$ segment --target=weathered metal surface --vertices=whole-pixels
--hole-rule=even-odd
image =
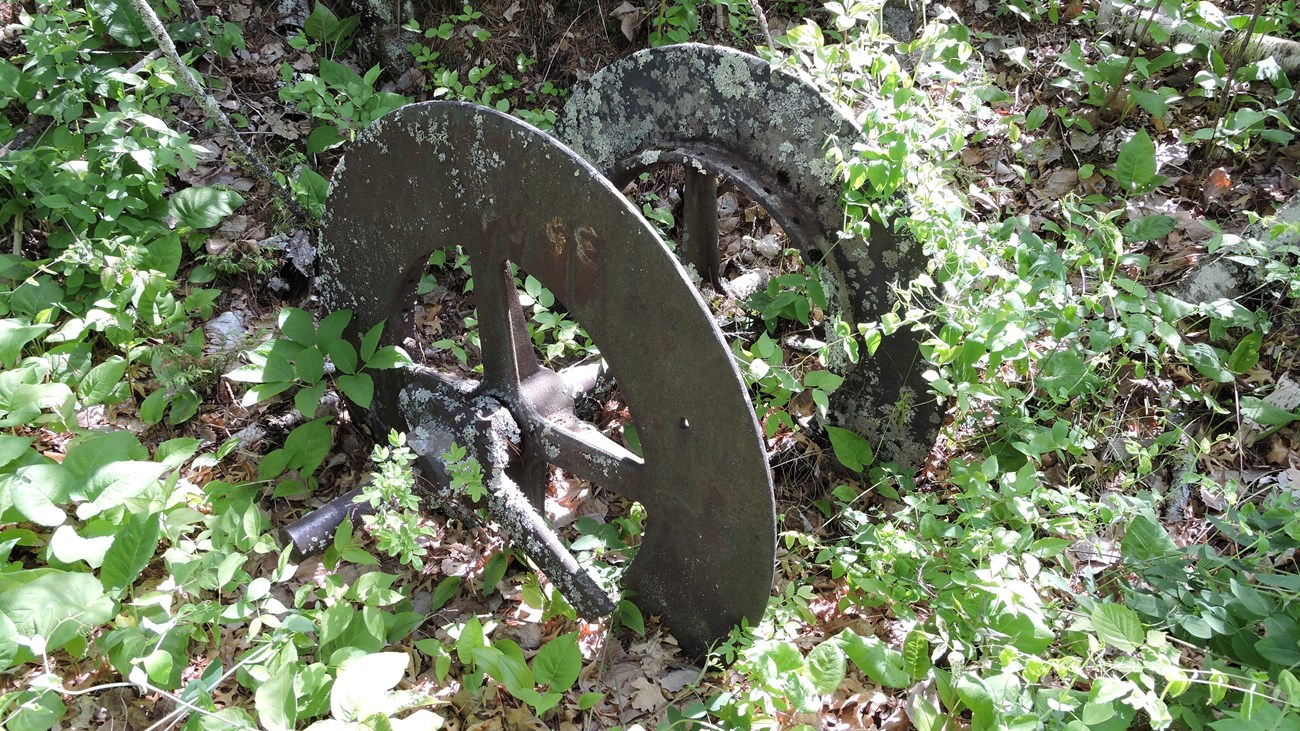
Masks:
[[[309,556],[320,555],[332,542],[337,528],[345,519],[354,521],[374,511],[368,503],[357,503],[354,499],[362,494],[362,488],[358,487],[334,499],[281,529],[280,533],[283,542],[291,547],[292,558],[297,561]]]
[[[644,613],[660,615],[686,652],[697,656],[743,618],[757,622],[770,594],[775,546],[775,519],[770,477],[749,399],[725,343],[685,273],[642,217],[595,168],[537,129],[491,110],[447,101],[400,108],[364,131],[335,174],[321,243],[318,285],[325,307],[354,311],[351,337],[386,319],[384,342],[401,344],[411,332],[416,286],[434,249],[459,243],[471,259],[485,375],[481,383],[456,382],[423,366],[378,373],[370,420],[377,430],[404,429],[426,455],[420,462],[437,473],[429,458],[447,438],[472,441],[484,426],[447,424],[447,414],[475,412],[475,400],[486,396],[503,405],[519,428],[518,455],[512,456],[512,474],[538,479],[546,462],[644,503],[648,516],[643,542],[623,581]],[[574,417],[558,377],[540,366],[528,338],[509,264],[513,262],[546,285],[593,337],[616,377],[636,423],[645,458],[637,457]]]
[[[925,258],[917,241],[877,225],[867,241],[839,238],[843,219],[835,170],[825,154],[829,139],[849,144],[859,136],[858,128],[813,87],[792,74],[775,69],[760,59],[731,49],[694,44],[644,50],[599,71],[571,96],[556,125],[554,133],[621,187],[647,168],[666,163],[682,164],[728,178],[769,211],[809,262],[820,262],[834,315],[855,323],[878,321],[891,307],[893,283],[907,283],[924,270]],[[847,379],[831,399],[832,422],[861,432],[876,445],[879,461],[894,461],[907,470],[921,465],[934,440],[944,410],[924,381],[917,333],[899,331],[885,337],[874,357],[831,364]]]

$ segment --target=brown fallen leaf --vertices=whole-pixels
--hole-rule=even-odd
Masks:
[[[620,28],[625,37],[630,41],[635,40],[638,28],[644,16],[643,10],[625,1],[617,7],[609,14],[620,21]]]
[[[1219,167],[1209,173],[1202,185],[1202,193],[1207,203],[1220,201],[1233,188],[1233,182],[1231,176],[1225,168]]]
[[[1060,199],[1075,188],[1079,180],[1078,171],[1070,168],[1062,168],[1054,171],[1043,180],[1035,191],[1040,198],[1047,199]]]
[[[665,700],[661,690],[653,682],[643,677],[638,677],[632,681],[633,693],[629,704],[635,709],[648,712],[656,710]]]

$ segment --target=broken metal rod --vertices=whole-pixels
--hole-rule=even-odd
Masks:
[[[698,275],[717,290],[721,291],[719,240],[718,194],[718,181],[716,177],[688,163],[685,167],[685,186],[683,208],[683,227],[685,234],[683,241],[685,263],[694,267]]]
[[[322,553],[332,541],[338,527],[346,518],[355,521],[363,516],[374,512],[375,508],[366,502],[355,502],[355,498],[363,493],[365,484],[337,497],[281,529],[280,533],[283,542],[291,546],[291,557],[295,562]]]
[[[518,485],[504,473],[512,434],[517,438],[518,427],[505,409],[485,407],[479,411],[476,424],[483,430],[474,435],[484,448],[476,451],[486,472],[487,492],[486,506],[489,516],[555,586],[581,616],[593,618],[609,615],[614,609],[618,600],[580,565],[539,511],[535,509]],[[375,512],[375,508],[365,502],[353,502],[363,491],[364,485],[336,498],[284,528],[281,533],[286,543],[291,544],[295,560],[320,553],[328,546],[341,522]],[[451,475],[442,457],[453,444],[452,434],[443,429],[432,426],[415,431],[423,436],[411,441],[421,455],[420,464],[429,479],[424,494],[430,507],[439,509],[467,524],[475,523],[467,498],[453,492]],[[582,383],[590,373],[594,384],[595,366],[586,366]]]

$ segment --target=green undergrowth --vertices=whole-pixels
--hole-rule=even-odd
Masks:
[[[880,36],[876,8],[831,4],[828,22],[800,24],[779,42],[782,57],[812,75],[833,99],[860,113],[866,140],[839,152],[851,225],[884,224],[914,235],[934,258],[930,273],[902,291],[894,316],[861,329],[869,336],[903,327],[923,327],[931,386],[953,406],[944,462],[922,483],[878,467],[811,504],[824,528],[783,533],[790,590],[818,574],[844,587],[834,609],[849,617],[882,612],[891,642],[839,633],[805,655],[790,652],[806,626],[818,626],[807,595],[787,590],[759,627],[725,650],[750,683],[687,713],[732,728],[776,727],[818,707],[815,652],[835,641],[870,681],[905,694],[904,709],[915,728],[1294,728],[1300,725],[1300,685],[1296,684],[1295,495],[1275,486],[1246,495],[1239,481],[1187,476],[1202,493],[1219,497],[1199,541],[1171,535],[1167,518],[1187,502],[1168,481],[1212,452],[1246,456],[1263,436],[1300,418],[1264,401],[1272,381],[1257,374],[1277,326],[1295,323],[1295,248],[1215,232],[1208,245],[1268,271],[1260,290],[1238,300],[1188,302],[1146,282],[1149,244],[1174,229],[1173,216],[1135,213],[1131,205],[1161,184],[1152,137],[1140,126],[1113,158],[1086,162],[1114,183],[1102,194],[1063,197],[1037,217],[975,215],[960,181],[957,152],[982,142],[1028,144],[1043,120],[996,114],[988,103],[1006,100],[978,65],[969,28],[940,13],[911,45],[897,46]],[[1240,151],[1238,136],[1188,130],[1188,137]],[[1248,90],[1252,95],[1286,84],[1274,76]],[[910,54],[906,69],[889,48]],[[1289,140],[1263,131],[1260,142]]]
[[[769,438],[818,428],[792,406],[803,396],[824,412],[839,379],[824,368],[834,348],[860,360],[899,327],[922,330],[932,386],[952,407],[934,463],[917,478],[874,463],[869,436],[827,428],[828,453],[845,471],[832,490],[782,503],[780,579],[765,617],[715,650],[729,671],[701,673],[654,722],[665,728],[817,729],[850,687],[874,687],[918,729],[1300,728],[1300,579],[1292,559],[1300,536],[1294,491],[1228,471],[1213,479],[1197,465],[1248,463],[1300,416],[1268,400],[1296,323],[1297,249],[1213,229],[1206,248],[1264,272],[1256,288],[1239,298],[1190,303],[1150,274],[1175,217],[1142,205],[1169,180],[1155,153],[1176,137],[1221,161],[1288,142],[1290,85],[1265,64],[1231,64],[1203,46],[1068,43],[1050,84],[1056,94],[1019,107],[984,69],[975,32],[936,7],[918,40],[902,45],[882,35],[878,5],[772,3],[771,15],[799,20],[765,54],[807,75],[863,125],[863,142],[832,151],[843,175],[847,229],[884,224],[917,238],[934,263],[918,283],[900,283],[898,308],[880,323],[817,323],[826,303],[815,269],[782,271],[754,302],[753,337],[733,345]],[[278,543],[269,512],[314,491],[347,415],[337,396],[364,407],[373,396],[373,371],[406,365],[407,353],[379,345],[381,325],[353,345],[340,337],[351,315],[281,307],[273,331],[217,347],[199,326],[245,269],[216,266],[204,245],[223,221],[253,205],[232,187],[182,184],[204,154],[175,115],[181,92],[165,62],[137,63],[153,45],[126,3],[54,1],[18,20],[20,51],[0,63],[0,141],[38,124],[40,132],[0,157],[0,223],[11,245],[0,261],[0,729],[42,731],[94,717],[101,693],[122,684],[169,706],[153,720],[185,729],[427,729],[491,703],[542,719],[599,723],[616,699],[579,679],[593,673],[574,610],[510,548],[495,547],[466,575],[440,576],[419,596],[395,561],[429,572],[433,528],[418,516],[412,452],[399,434],[373,452],[365,527],[339,526],[316,577],[305,582]],[[309,70],[284,65],[276,99],[312,129],[283,159],[326,162],[372,120],[406,101],[346,58],[357,23],[318,4],[290,47],[313,55]],[[478,101],[547,127],[565,92],[534,80],[536,58],[453,67],[433,49],[441,40],[486,45],[479,11],[468,5],[418,34],[427,96]],[[1012,206],[987,206],[959,159],[962,150],[996,145],[1022,179],[1038,175],[1025,156],[1051,130],[1127,130],[1114,150],[1081,156],[1076,175],[1095,184],[1024,214]],[[702,39],[714,29],[740,43],[757,35],[755,10],[745,2],[669,0],[649,9],[649,43]],[[518,278],[535,346],[555,362],[595,354],[594,345],[534,277]],[[647,515],[638,506],[607,524],[580,517],[572,550],[607,580],[633,555]],[[506,597],[553,632],[526,652],[490,613],[429,621],[446,607]],[[179,9],[160,7],[180,45],[227,56],[244,44],[233,24],[179,22]],[[249,441],[208,427],[235,407],[291,418],[256,456]],[[419,294],[450,284],[473,291],[465,259],[453,249],[437,253]],[[1095,34],[1092,17],[1061,18],[1052,4],[1010,3],[1020,20]],[[306,209],[320,213],[326,177],[305,165],[282,177]],[[648,636],[647,618],[622,601],[606,643]],[[482,493],[482,471],[459,452],[448,455],[460,491]],[[476,347],[472,328],[431,343],[465,364]],[[793,353],[782,338],[792,328],[822,334],[821,351]],[[1219,24],[1208,4],[1165,4],[1167,13]],[[1189,63],[1195,88],[1173,88],[1163,70]],[[1279,7],[1267,19],[1278,32],[1295,24]],[[672,215],[646,198],[649,213],[670,228]],[[1185,110],[1215,110],[1183,126]]]

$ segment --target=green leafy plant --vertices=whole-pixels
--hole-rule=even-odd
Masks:
[[[354,15],[341,19],[325,5],[315,2],[304,24],[301,35],[294,36],[289,39],[289,45],[296,49],[314,53],[319,50],[323,50],[327,58],[332,59],[348,50],[351,44],[351,36],[356,30],[360,21],[360,16]]]
[[[332,385],[344,396],[362,408],[368,408],[373,398],[375,382],[366,370],[401,368],[411,361],[399,346],[378,347],[383,323],[377,324],[362,336],[359,350],[342,334],[352,318],[349,311],[332,312],[316,324],[308,312],[296,308],[282,308],[278,318],[279,336],[244,354],[249,363],[224,374],[229,381],[250,384],[243,398],[243,404],[251,406],[294,389],[293,403],[298,412],[309,421],[294,428],[287,438],[284,447],[270,452],[258,467],[261,479],[274,479],[288,470],[296,470],[308,487],[314,484],[311,475],[327,455],[332,441],[329,417],[314,419],[327,388]],[[281,493],[290,494],[303,489],[303,481],[290,480],[280,484]]]
[[[387,448],[377,444],[371,458],[377,468],[357,501],[369,503],[377,511],[364,517],[367,528],[375,537],[377,547],[388,555],[398,557],[402,562],[419,570],[423,568],[423,557],[428,551],[420,542],[421,538],[434,535],[432,529],[420,525],[420,499],[413,491],[415,482],[411,469],[416,457],[406,444],[405,435],[390,431]]]
[[[478,689],[486,675],[500,684],[513,696],[526,703],[540,716],[555,707],[576,681],[582,668],[582,655],[578,645],[576,632],[562,635],[544,644],[529,663],[517,643],[508,639],[489,641],[487,630],[475,616],[462,625],[456,640],[456,656],[471,673],[465,680],[467,688]]]
[[[371,68],[364,76],[345,64],[321,57],[317,74],[303,74],[296,79],[294,70],[287,64],[281,66],[281,78],[287,84],[278,91],[280,100],[294,106],[318,122],[308,137],[306,145],[308,153],[318,153],[333,149],[353,140],[358,132],[385,114],[412,101],[399,94],[375,90],[374,86],[381,72],[379,65]]]

